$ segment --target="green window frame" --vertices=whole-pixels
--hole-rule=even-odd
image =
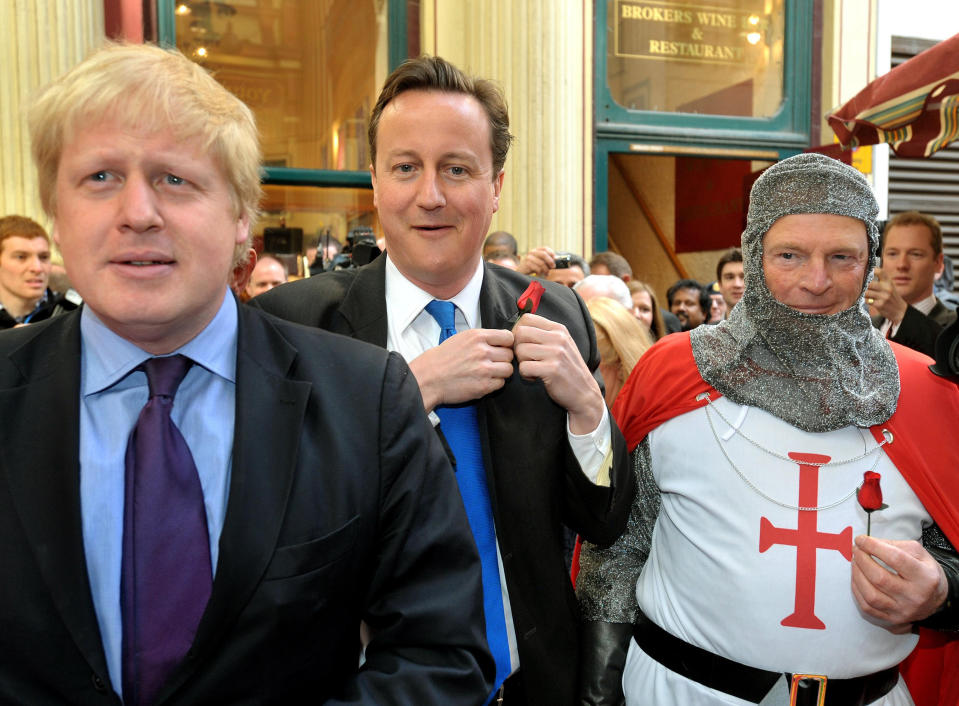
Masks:
[[[357,171],[314,169],[283,167],[264,167],[262,183],[281,185],[308,185],[322,187],[360,188],[373,189],[369,171]],[[388,55],[389,71],[393,70],[408,58],[407,43],[407,0],[387,0],[388,34]],[[174,12],[177,0],[157,0],[157,28],[158,42],[163,46],[176,47],[176,40]]]
[[[631,110],[615,103],[607,83],[607,0],[595,0],[594,51],[594,245],[596,252],[607,249],[609,155],[616,153],[631,153],[753,158],[759,160],[779,160],[802,151],[809,145],[811,130],[811,66],[813,39],[813,0],[786,0],[785,13],[783,103],[774,115],[762,118]]]

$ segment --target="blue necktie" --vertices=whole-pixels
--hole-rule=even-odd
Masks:
[[[487,640],[496,664],[496,679],[490,700],[510,673],[510,655],[498,567],[495,531],[482,454],[475,403],[453,406],[438,406],[435,410],[441,421],[441,429],[456,460],[456,476],[472,532],[479,551],[481,562]],[[434,300],[426,306],[426,310],[437,322],[441,329],[439,344],[455,334],[455,306],[452,302]]]
[[[152,704],[164,682],[189,649],[213,587],[209,540],[203,494],[194,460],[186,443],[170,416],[176,391],[193,362],[182,355],[148,359],[142,366],[148,378],[149,398],[139,416],[128,443],[125,462],[126,468],[121,593],[123,674],[122,683],[124,705]]]

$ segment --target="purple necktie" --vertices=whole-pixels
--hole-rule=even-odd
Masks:
[[[184,439],[170,417],[176,391],[193,363],[189,358],[177,355],[150,359],[141,366],[148,377],[149,397],[129,438],[125,460],[125,493],[121,587],[123,688],[124,704],[137,706],[152,703],[167,677],[188,651],[213,587],[209,540],[203,494],[194,460]]]

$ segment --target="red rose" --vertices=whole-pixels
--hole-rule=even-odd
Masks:
[[[540,282],[533,280],[521,296],[517,299],[517,305],[520,313],[536,313],[542,296],[545,290]]]
[[[864,510],[868,513],[882,508],[883,504],[882,492],[880,485],[881,474],[871,471],[864,472],[864,478],[862,486],[857,490],[857,499]]]

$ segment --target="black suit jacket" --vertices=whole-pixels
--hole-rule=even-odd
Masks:
[[[529,703],[556,706],[574,703],[578,662],[578,607],[564,563],[562,525],[566,524],[591,542],[608,545],[623,531],[635,488],[622,435],[611,420],[614,461],[610,488],[594,486],[584,475],[568,444],[566,412],[549,398],[541,382],[523,380],[515,370],[503,388],[478,401],[478,417],[497,536],[504,565],[523,678]],[[385,297],[385,256],[360,269],[330,273],[284,285],[251,300],[251,304],[293,321],[334,331],[384,347],[387,342],[387,317]],[[537,314],[565,324],[591,370],[600,362],[590,317],[581,299],[566,287],[543,281],[546,288]],[[529,277],[487,263],[480,296],[481,317],[484,328],[504,328],[517,309],[516,298],[528,287]]]
[[[956,320],[956,312],[948,308],[937,299],[935,305],[927,316],[911,305],[907,307],[906,313],[896,333],[891,340],[935,358],[935,342],[940,332],[951,323]],[[880,328],[885,320],[883,316],[876,316],[871,318],[875,328]]]
[[[212,594],[190,653],[161,691],[159,704],[319,703],[408,704],[481,704],[492,680],[493,665],[485,646],[478,558],[450,467],[424,413],[414,379],[400,357],[329,333],[290,324],[241,306],[237,366],[235,437],[229,497]],[[79,311],[0,335],[0,560],[0,703],[117,704],[120,699],[111,691],[84,559],[79,492]],[[363,670],[357,671],[360,620],[373,630]]]

